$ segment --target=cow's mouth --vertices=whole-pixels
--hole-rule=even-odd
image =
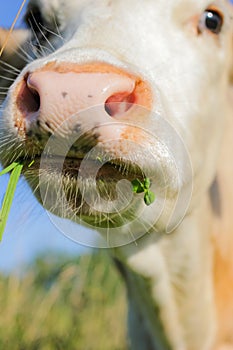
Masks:
[[[86,217],[88,221],[95,220],[98,215],[100,225],[102,225],[103,218],[100,211],[104,212],[106,208],[104,204],[102,208],[101,202],[112,204],[119,200],[119,192],[118,184],[123,180],[127,180],[127,185],[123,194],[121,189],[120,192],[125,198],[120,200],[124,200],[133,195],[132,181],[136,179],[142,181],[145,177],[144,173],[137,165],[130,162],[125,163],[118,159],[113,160],[103,163],[103,159],[88,159],[67,157],[63,159],[57,156],[49,158],[44,161],[39,157],[35,158],[32,165],[28,169],[29,160],[25,161],[24,174],[40,202],[43,203],[43,206],[57,215],[63,217],[69,217],[64,211],[64,207],[68,207],[78,218]],[[114,203],[112,211],[104,218],[107,220],[111,217],[117,217],[120,211]],[[99,201],[97,209],[94,204]],[[94,200],[92,197],[94,192],[96,196]],[[118,207],[126,207],[124,203]],[[128,206],[130,208],[130,199]],[[35,178],[37,183],[35,185]],[[114,225],[117,223],[113,221]]]
[[[93,160],[91,159],[82,159],[66,158],[64,162],[62,173],[64,177],[68,176],[74,178],[86,179],[86,178],[95,176],[95,180],[98,181],[112,182],[122,180],[124,179],[130,181],[134,180],[136,178],[143,179],[144,175],[140,168],[136,165],[129,162],[125,163],[118,159],[105,162],[104,164],[102,159]],[[95,170],[93,173],[93,168]]]
[[[42,172],[44,171],[61,176],[62,178],[69,177],[73,179],[84,179],[89,178],[96,174],[95,179],[96,181],[101,180],[106,181],[118,181],[124,179],[130,181],[134,180],[136,178],[140,180],[144,180],[145,176],[144,172],[140,168],[140,167],[132,162],[128,161],[127,163],[122,161],[121,159],[112,159],[108,161],[104,161],[101,157],[97,157],[97,159],[91,159],[68,157],[62,158],[58,156],[50,157],[46,158],[42,161],[40,156],[38,156],[33,159],[25,159],[20,163],[24,163],[24,173],[34,170],[35,171]]]

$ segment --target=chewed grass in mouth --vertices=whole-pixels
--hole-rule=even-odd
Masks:
[[[144,194],[144,201],[147,206],[151,205],[155,200],[156,196],[151,189],[151,180],[145,176],[145,174],[141,171],[139,167],[133,164],[121,164],[119,160],[103,163],[102,158],[98,157],[97,162],[101,163],[96,173],[95,180],[97,184],[99,192],[103,195],[103,191],[101,191],[101,186],[109,182],[112,183],[122,180],[127,180],[131,182],[132,186],[132,192],[135,194]],[[93,161],[85,161],[85,167],[79,169],[78,175],[83,178],[87,178],[90,174],[90,170],[93,166]],[[66,164],[65,170],[65,174],[71,176],[77,176],[77,170],[75,166],[75,159],[69,163],[71,164],[74,163],[73,167]],[[112,195],[108,194],[108,199],[110,199]],[[106,187],[105,185],[105,190],[107,190]]]
[[[155,200],[156,198],[155,194],[151,190],[151,180],[148,178],[144,178],[142,182],[138,179],[136,179],[131,182],[133,187],[133,191],[135,194],[139,194],[143,193],[144,195],[144,201],[147,206],[151,205]]]
[[[151,205],[155,200],[155,195],[151,190],[151,180],[145,176],[138,166],[131,164],[126,164],[122,163],[118,160],[104,163],[102,157],[98,157],[94,160],[67,158],[63,162],[61,175],[65,182],[70,181],[72,185],[67,192],[70,201],[72,197],[72,193],[76,193],[76,198],[72,201],[77,208],[81,204],[77,202],[77,191],[78,179],[87,179],[93,172],[93,166],[97,169],[94,180],[96,183],[96,187],[100,195],[104,200],[113,200],[117,196],[116,185],[120,180],[128,180],[132,186],[132,192],[135,196],[141,194],[144,196],[144,201],[147,206]],[[10,173],[10,176],[0,211],[0,240],[1,240],[4,232],[11,208],[16,189],[21,173],[25,173],[37,169],[37,173],[40,166],[40,159],[39,157],[33,160],[26,160],[12,163],[0,172],[0,176]],[[59,157],[54,157],[49,159],[47,170],[51,173],[56,173],[58,172],[61,160]],[[85,166],[80,166],[84,160]]]

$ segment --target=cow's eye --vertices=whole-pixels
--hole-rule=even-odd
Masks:
[[[200,19],[198,28],[200,33],[201,33],[206,30],[208,30],[213,33],[215,34],[219,34],[221,31],[223,24],[223,15],[219,12],[211,9],[207,9],[202,15]]]

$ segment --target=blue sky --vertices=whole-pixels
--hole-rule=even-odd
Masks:
[[[2,1],[2,3],[0,6],[0,26],[5,27],[9,27],[13,21],[22,3],[22,0],[4,0],[6,1]],[[22,13],[17,24],[18,27],[20,24],[23,13]]]

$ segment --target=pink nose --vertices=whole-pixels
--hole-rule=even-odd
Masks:
[[[78,115],[78,113],[90,107],[102,105],[105,119],[113,118],[121,118],[135,103],[143,105],[151,99],[148,96],[148,90],[139,79],[114,68],[107,66],[98,70],[89,70],[79,67],[78,71],[73,69],[54,69],[52,66],[47,69],[39,70],[28,74],[23,81],[17,91],[16,103],[17,109],[20,115],[21,124],[26,124],[26,128],[30,130],[30,125],[35,125],[35,121],[41,125],[49,125],[50,129],[54,130],[66,120],[72,116]],[[97,122],[98,115],[92,114],[90,117],[92,122]]]
[[[38,118],[42,121],[49,118],[62,122],[71,116],[89,107],[97,105],[105,105],[106,113],[114,118],[124,114],[128,110],[135,99],[134,95],[135,81],[129,77],[111,73],[76,73],[72,72],[66,73],[60,73],[52,71],[33,72],[27,76],[25,83],[18,97],[19,104],[20,108],[23,112],[26,119],[33,119]]]

